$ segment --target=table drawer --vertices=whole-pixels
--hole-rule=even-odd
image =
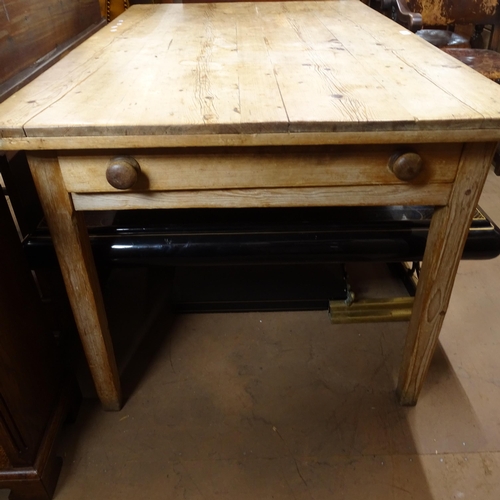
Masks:
[[[418,186],[433,183],[450,183],[454,180],[462,148],[462,144],[421,144],[410,149],[422,158],[422,170],[412,181],[400,180],[388,166],[390,158],[399,152],[411,151],[399,145],[352,146],[214,148],[178,148],[166,150],[97,152],[78,156],[61,155],[59,159],[67,191],[75,193],[104,193],[121,192],[107,181],[106,172],[112,159],[117,157],[134,158],[140,167],[137,180],[128,191],[168,191],[261,188],[279,188],[414,184]]]

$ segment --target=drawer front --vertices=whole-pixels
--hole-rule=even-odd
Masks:
[[[88,153],[80,156],[62,154],[59,158],[65,184],[70,193],[111,193],[123,190],[138,192],[151,191],[165,191],[275,188],[388,185],[409,184],[421,187],[426,184],[453,183],[462,149],[462,144],[421,144],[407,149],[398,145],[362,146],[279,147],[218,148],[193,148],[141,151],[124,151]],[[129,163],[136,163],[140,170],[131,188],[116,188],[108,181],[106,173],[114,158],[129,159]],[[389,167],[390,159],[403,152],[409,152],[421,159],[421,172],[411,181],[399,179]]]

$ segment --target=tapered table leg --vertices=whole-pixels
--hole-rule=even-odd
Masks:
[[[464,146],[455,182],[447,205],[437,208],[432,219],[407,337],[399,376],[398,393],[402,405],[412,405],[416,403],[437,344],[439,335],[448,306],[456,274],[470,226],[491,162],[496,146],[492,143],[471,143]]]
[[[76,323],[93,379],[103,408],[107,410],[119,410],[121,406],[121,394],[119,377],[99,283],[86,227],[83,218],[83,214],[74,210],[72,200],[65,187],[57,158],[46,153],[32,154],[28,158],[33,177],[37,188],[58,258]]]

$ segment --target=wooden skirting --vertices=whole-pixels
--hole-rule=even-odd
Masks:
[[[62,425],[65,421],[74,417],[78,406],[80,397],[78,388],[72,378],[68,377],[47,426],[32,466],[1,468],[0,473],[0,489],[12,489],[9,500],[34,499],[51,499],[54,493],[62,464],[62,458],[55,456],[54,446],[57,436]]]

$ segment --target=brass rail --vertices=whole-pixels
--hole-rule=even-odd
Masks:
[[[410,319],[414,298],[412,297],[398,297],[386,299],[371,299],[355,301],[351,303],[344,301],[329,301],[329,313],[332,324],[340,324],[366,322],[383,322],[406,321]]]

